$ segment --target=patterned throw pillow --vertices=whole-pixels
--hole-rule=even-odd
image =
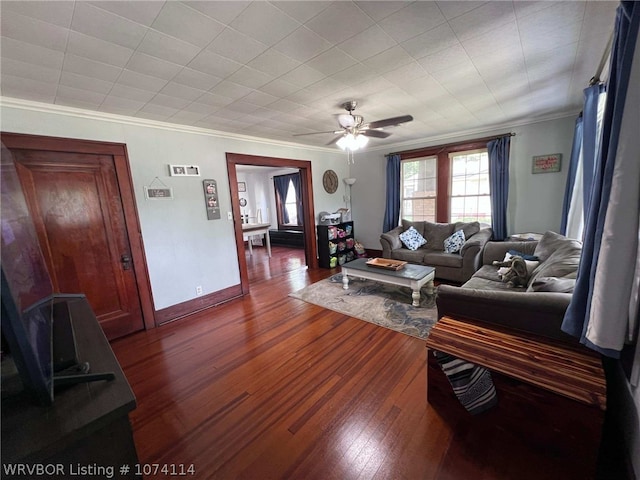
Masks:
[[[423,236],[412,226],[410,228],[399,235],[399,237],[402,242],[408,249],[412,250],[416,250],[423,245],[427,243]]]
[[[454,232],[451,236],[444,240],[444,251],[447,253],[456,253],[460,251],[465,242],[465,236],[463,230],[459,230]]]

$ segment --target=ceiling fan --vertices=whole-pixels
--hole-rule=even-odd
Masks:
[[[356,115],[353,113],[357,106],[357,101],[347,101],[340,106],[349,113],[337,115],[338,123],[341,129],[329,131],[307,133],[301,134],[294,134],[294,136],[299,136],[331,133],[335,135],[341,135],[331,140],[327,145],[337,144],[341,149],[352,151],[364,147],[368,141],[368,137],[383,138],[387,138],[392,133],[382,130],[386,127],[396,126],[413,120],[412,115],[406,115],[384,119],[368,123],[364,123],[364,118],[360,115]]]

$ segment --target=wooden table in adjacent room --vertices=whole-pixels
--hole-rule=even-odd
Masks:
[[[435,268],[421,265],[407,264],[400,270],[388,270],[383,268],[367,265],[367,258],[360,258],[342,265],[342,274],[343,288],[348,289],[349,276],[367,279],[400,286],[410,287],[412,291],[413,306],[417,307],[420,303],[420,290],[425,284],[428,295],[433,294],[434,284]]]
[[[271,247],[269,233],[270,223],[262,223],[260,224],[242,224],[243,234],[244,239],[248,241],[249,251],[251,256],[253,253],[252,246],[251,237],[259,235],[264,235],[268,256],[271,257]]]

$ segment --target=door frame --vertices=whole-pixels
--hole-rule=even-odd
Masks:
[[[0,137],[3,144],[9,149],[53,151],[72,153],[97,154],[113,156],[116,174],[123,210],[136,280],[137,288],[141,306],[144,328],[148,329],[156,327],[151,287],[144,248],[139,218],[135,198],[132,178],[126,144],[67,138],[14,133],[0,132]]]
[[[315,232],[315,218],[313,198],[312,168],[311,161],[240,154],[227,152],[226,156],[235,235],[240,267],[241,289],[243,295],[249,293],[249,279],[246,259],[244,253],[244,243],[239,202],[239,194],[237,184],[237,178],[236,165],[244,165],[289,168],[298,168],[300,173],[303,204],[303,234],[305,249],[305,260],[308,267],[314,269],[318,268],[317,249],[317,244]]]

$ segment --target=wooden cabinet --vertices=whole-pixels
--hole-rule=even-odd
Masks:
[[[318,249],[319,266],[323,268],[333,268],[355,259],[357,256],[355,249],[355,238],[353,221],[349,221],[333,225],[317,225]]]
[[[37,466],[48,465],[47,475],[37,475],[32,478],[68,479],[89,468],[102,478],[140,478],[135,467],[138,459],[128,414],[136,408],[136,400],[124,374],[87,300],[83,298],[69,301],[69,312],[73,321],[78,359],[89,362],[93,373],[114,372],[114,380],[78,384],[56,390],[53,404],[49,406],[38,405],[23,393],[9,394],[3,381],[2,416],[2,450],[3,478],[20,478],[21,475],[8,475],[7,464]],[[127,465],[131,468],[126,472],[118,470],[121,465]],[[8,377],[6,383],[11,385],[13,379]],[[79,478],[88,478],[80,474]]]

